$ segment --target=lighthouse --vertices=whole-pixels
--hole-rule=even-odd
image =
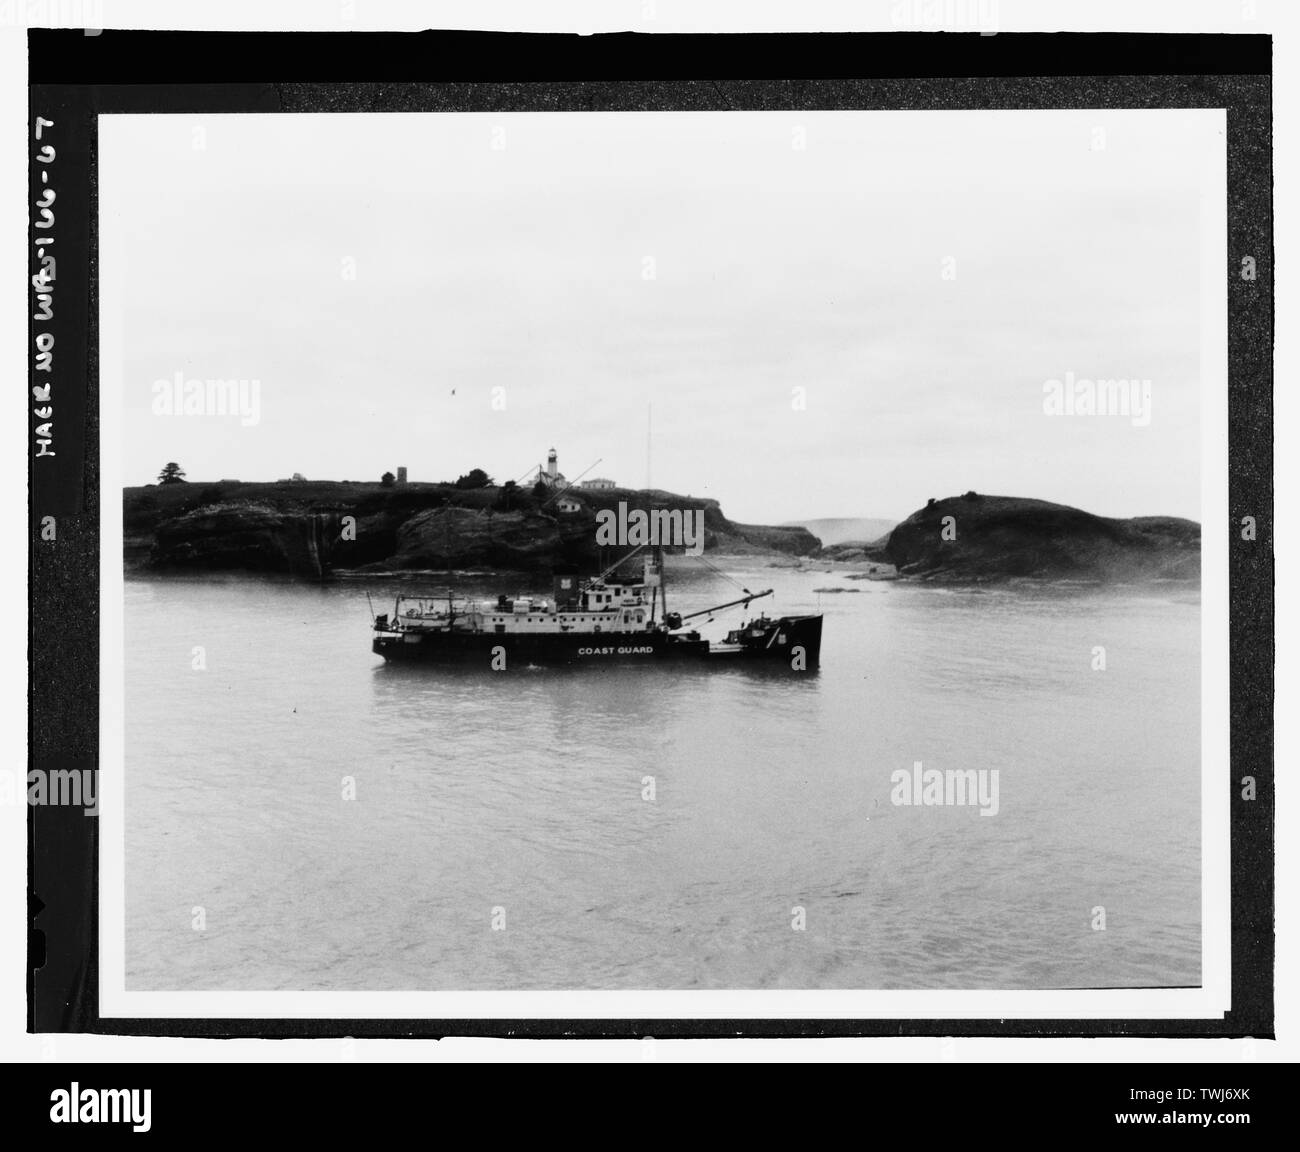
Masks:
[[[558,471],[558,457],[556,449],[552,447],[548,453],[545,467],[539,464],[537,468],[535,483],[540,483],[551,489],[564,486],[566,482],[564,475]]]

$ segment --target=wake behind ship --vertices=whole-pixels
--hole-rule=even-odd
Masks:
[[[610,575],[619,565],[584,583],[568,573],[554,576],[554,600],[502,595],[495,601],[456,601],[450,597],[397,597],[393,613],[375,616],[373,651],[391,661],[426,661],[501,669],[515,666],[677,660],[758,660],[785,664],[797,672],[819,666],[822,615],[754,617],[717,644],[684,627],[686,621],[770,595],[771,589],[688,615],[667,611],[661,556],[645,556],[640,580],[615,579]]]

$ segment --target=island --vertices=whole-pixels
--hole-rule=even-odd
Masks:
[[[846,542],[818,549],[816,560],[855,564],[876,563],[892,565],[901,578],[959,583],[996,581],[1017,578],[1119,582],[1200,579],[1200,525],[1194,521],[1170,516],[1149,516],[1126,519],[1104,518],[1073,507],[1030,498],[985,495],[970,491],[963,495],[931,500],[883,536],[873,541]]]
[[[465,570],[505,571],[542,574],[568,564],[586,571],[618,559],[596,544],[596,516],[604,508],[702,510],[705,551],[738,555],[810,555],[822,542],[804,528],[740,524],[726,518],[717,500],[662,491],[610,488],[571,490],[558,496],[508,484],[466,487],[458,484],[293,480],[273,482],[179,482],[124,488],[124,558],[128,570],[160,572],[240,570],[320,579],[334,576]]]
[[[619,559],[597,543],[596,518],[604,508],[702,510],[705,553],[764,557],[783,564],[848,567],[884,578],[965,583],[1026,579],[1113,582],[1200,579],[1200,525],[1170,515],[1115,519],[1039,499],[969,493],[930,501],[877,539],[827,545],[802,525],[768,526],[736,523],[725,516],[717,500],[652,489],[601,488],[550,492],[495,484],[353,482],[295,480],[272,482],[165,483],[124,489],[125,562],[128,570],[166,572],[237,570],[324,579],[333,577],[460,571],[547,573],[565,566],[590,573]]]

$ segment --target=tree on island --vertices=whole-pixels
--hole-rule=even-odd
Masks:
[[[487,473],[478,467],[459,477],[455,483],[456,487],[460,489],[476,489],[491,486],[493,481]]]
[[[385,472],[381,477],[381,486],[386,487],[392,487],[395,483],[395,475],[391,472]]]
[[[527,496],[514,480],[509,480],[502,486],[500,494],[496,502],[493,506],[496,510],[509,512],[526,504]]]
[[[538,479],[534,485],[532,490],[532,494],[535,499],[539,501],[545,501],[549,494],[550,490],[545,481]]]
[[[168,462],[159,474],[158,479],[159,484],[164,484],[185,483],[185,473],[176,462]]]

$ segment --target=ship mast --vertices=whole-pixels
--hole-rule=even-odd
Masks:
[[[665,574],[665,566],[663,558],[663,551],[661,545],[656,545],[655,550],[655,559],[659,577],[659,587],[661,604],[665,620],[668,612],[667,608]]]
[[[649,620],[651,625],[655,624],[656,612],[656,605],[661,604],[665,618],[667,613],[666,606],[666,598],[662,596],[663,578],[663,554],[661,545],[655,545],[652,554],[653,561],[658,579],[655,584],[651,585],[651,602]]]

